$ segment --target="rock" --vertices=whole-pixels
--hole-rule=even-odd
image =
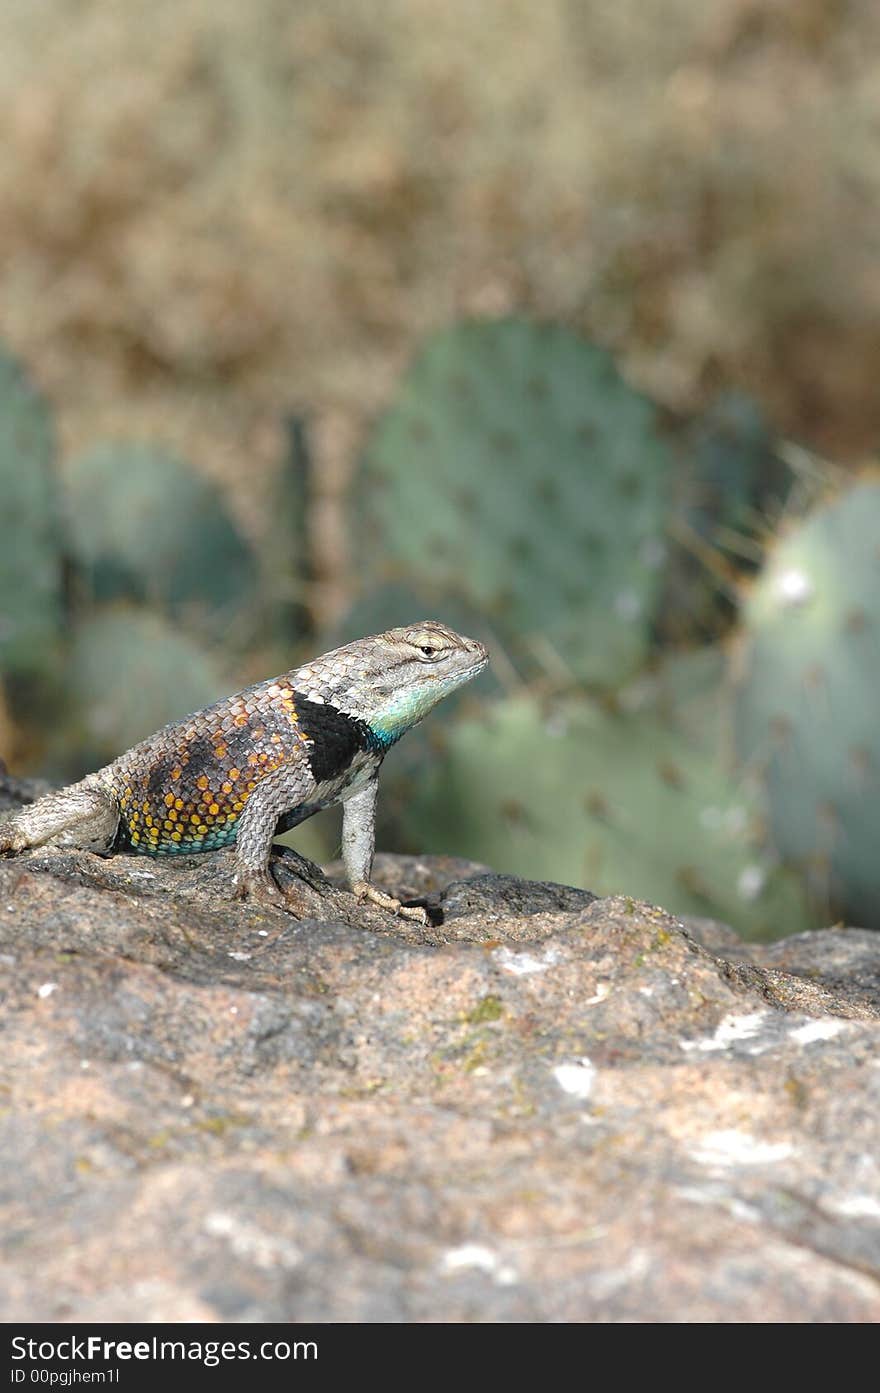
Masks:
[[[427,929],[360,906],[317,868],[285,851],[278,873],[297,889],[301,918],[230,901],[231,861],[221,854],[170,862],[44,850],[0,863],[0,988],[4,1034],[0,1078],[3,1320],[466,1321],[877,1321],[880,1313],[880,937],[860,930],[825,930],[767,945],[744,944],[722,926],[680,922],[644,903],[520,880],[449,858],[378,858],[380,883],[426,904],[432,921]],[[8,807],[25,792],[7,780],[0,792]]]

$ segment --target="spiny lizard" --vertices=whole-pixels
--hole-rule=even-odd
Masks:
[[[338,801],[343,803],[342,853],[347,876],[354,894],[392,911],[424,922],[424,910],[401,908],[400,902],[371,884],[379,768],[388,749],[446,695],[477,675],[489,660],[484,646],[435,621],[426,621],[349,643],[277,678],[261,682],[170,725],[78,783],[47,795],[0,826],[0,853],[13,854],[48,843],[79,846],[103,853],[123,851],[159,856],[203,852],[235,844],[237,895],[267,902],[284,901],[269,869],[272,838]]]

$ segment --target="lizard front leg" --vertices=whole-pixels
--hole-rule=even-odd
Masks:
[[[427,926],[428,920],[425,910],[419,907],[404,908],[399,900],[375,887],[370,881],[375,845],[375,813],[378,791],[378,777],[374,777],[361,789],[343,802],[342,856],[350,886],[359,901],[367,900],[400,916]]]

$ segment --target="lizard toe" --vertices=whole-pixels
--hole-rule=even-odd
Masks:
[[[404,907],[400,900],[376,887],[369,882],[359,881],[352,886],[352,890],[360,903],[367,901],[387,910],[399,917],[417,922],[424,926],[428,925],[429,921],[426,911],[420,907]]]

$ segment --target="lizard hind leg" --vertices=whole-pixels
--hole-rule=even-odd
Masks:
[[[24,808],[10,819],[0,824],[0,854],[16,854],[27,849],[48,844],[74,846],[100,852],[107,852],[114,842],[119,822],[119,808],[113,795],[92,775],[80,782],[51,793]]]

